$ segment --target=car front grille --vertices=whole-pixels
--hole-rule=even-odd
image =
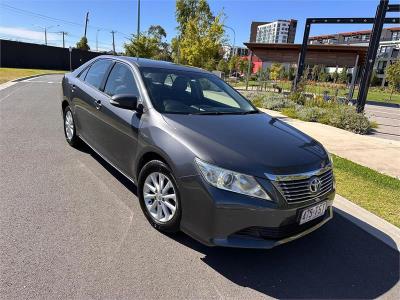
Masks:
[[[324,171],[317,175],[311,175],[307,177],[301,177],[298,179],[294,178],[293,180],[279,180],[273,181],[275,185],[284,197],[288,203],[303,202],[322,197],[331,191],[333,187],[334,178],[332,168]],[[315,178],[319,178],[321,183],[320,188],[318,192],[311,192],[310,187],[310,180]]]

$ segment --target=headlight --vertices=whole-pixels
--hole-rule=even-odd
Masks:
[[[212,165],[201,160],[195,157],[195,161],[200,170],[202,175],[207,182],[216,187],[220,189],[226,190],[250,196],[260,198],[267,200],[271,200],[271,199],[261,186],[258,183],[253,176],[246,175],[228,170]]]

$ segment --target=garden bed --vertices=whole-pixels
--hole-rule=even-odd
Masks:
[[[289,117],[311,122],[317,122],[346,130],[360,134],[367,134],[371,132],[372,128],[376,128],[376,123],[372,122],[363,114],[357,113],[355,107],[338,103],[334,101],[324,101],[320,96],[315,99],[302,99],[301,101],[292,96],[286,96],[281,94],[269,93],[251,92],[245,94],[248,99],[252,101],[255,106],[262,108],[278,111]]]

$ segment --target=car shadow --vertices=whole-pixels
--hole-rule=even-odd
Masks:
[[[269,250],[261,250],[222,248],[211,248],[203,245],[183,234],[173,237],[176,241],[205,255],[202,261],[224,277],[241,286],[253,289],[266,295],[277,298],[306,298],[319,299],[323,298],[348,299],[369,299],[378,297],[391,289],[399,281],[400,259],[399,253],[357,226],[342,216],[336,213],[333,219],[321,228],[305,237]]]
[[[113,176],[130,191],[136,196],[137,196],[137,188],[135,184],[123,175],[106,161],[92,149],[86,144],[82,142],[79,146],[78,150],[91,156],[99,163]]]
[[[269,296],[277,298],[348,299],[369,299],[378,297],[387,292],[399,282],[400,276],[400,253],[356,225],[364,222],[352,216],[343,217],[342,214],[335,213],[333,219],[321,228],[310,234],[297,240],[269,250],[242,249],[213,247],[207,247],[184,234],[168,235],[171,239],[204,255],[202,261],[224,277],[238,285],[252,289]],[[95,159],[122,184],[133,193],[137,195],[136,185],[122,175],[87,146],[83,145],[80,150],[89,154]],[[387,234],[385,238],[390,244],[394,243]],[[379,235],[386,235],[380,231]]]

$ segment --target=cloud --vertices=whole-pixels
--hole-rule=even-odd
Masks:
[[[32,41],[44,42],[44,30],[42,31],[36,31],[23,28],[12,27],[8,27],[0,26],[0,34],[8,36],[9,38],[16,39],[26,39]],[[49,33],[48,31],[47,36],[47,40],[50,41],[55,41],[60,40],[60,36],[56,33]]]

